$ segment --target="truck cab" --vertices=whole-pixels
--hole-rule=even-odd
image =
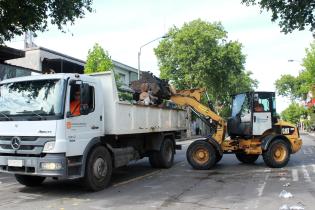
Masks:
[[[46,177],[51,177],[65,179],[83,178],[83,184],[90,190],[97,191],[103,189],[109,184],[113,168],[127,165],[130,161],[148,157],[152,167],[167,168],[172,167],[175,151],[175,139],[180,138],[186,128],[185,111],[178,109],[145,106],[119,100],[115,78],[113,72],[92,75],[66,74],[56,74],[22,77],[1,81],[0,87],[0,172],[14,174],[18,182],[27,186],[35,186],[41,184]]]
[[[99,119],[102,114],[101,105],[95,103],[95,96],[98,97],[99,91],[93,92],[98,81],[92,77],[79,77],[75,75],[57,74],[53,75],[44,75],[12,79],[1,82],[0,89],[1,94],[0,105],[0,170],[4,172],[8,172],[18,174],[25,174],[56,177],[77,176],[81,174],[73,168],[67,168],[69,160],[67,156],[72,157],[81,156],[90,140],[101,135],[102,127]],[[81,96],[80,104],[85,103],[86,106],[79,105],[80,116],[71,115],[70,104],[74,96],[74,89],[80,90]]]

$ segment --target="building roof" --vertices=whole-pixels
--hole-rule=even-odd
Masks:
[[[25,57],[25,52],[22,50],[20,50],[4,46],[0,46],[0,63],[2,63],[6,60],[14,59],[19,58]]]
[[[59,52],[49,49],[48,49],[44,47],[35,47],[31,48],[25,49],[25,51],[40,50],[41,50],[55,54],[68,59],[73,60],[82,64],[83,65],[85,65],[86,61],[75,58]],[[114,60],[111,61],[113,61],[113,65],[120,68],[125,69],[132,72],[138,73],[138,71],[137,69],[122,63]]]
[[[31,47],[33,48],[28,48],[24,50],[27,51],[40,50],[44,51],[60,56],[70,60],[72,60],[82,64],[83,66],[85,63],[85,61],[81,60],[65,54],[46,48],[42,47]]]
[[[112,60],[114,65],[115,66],[128,70],[133,72],[138,73],[138,70],[137,69],[127,65],[114,60]]]

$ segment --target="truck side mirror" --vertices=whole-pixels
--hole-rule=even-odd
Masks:
[[[88,84],[84,83],[82,83],[81,86],[81,93],[80,100],[81,98],[80,107],[80,111],[81,115],[86,115],[90,112],[89,108],[90,102],[90,86]]]

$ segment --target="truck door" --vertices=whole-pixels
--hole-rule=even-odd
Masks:
[[[271,109],[272,105],[272,101],[270,93],[254,93],[253,110],[253,135],[261,135],[267,130],[272,128],[272,111]]]
[[[97,97],[94,83],[85,81],[83,82],[79,80],[75,81],[71,80],[68,90],[68,96],[66,108],[67,113],[66,124],[66,136],[69,143],[67,152],[67,156],[82,155],[86,146],[93,138],[101,136],[101,124],[102,118],[100,115],[100,104],[96,102]]]

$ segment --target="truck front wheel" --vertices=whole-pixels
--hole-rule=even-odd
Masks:
[[[221,158],[216,156],[217,153],[214,147],[209,143],[205,141],[201,140],[194,141],[196,142],[191,143],[187,150],[186,154],[187,160],[191,166],[195,169],[200,170],[205,170],[209,169],[215,165],[220,159]]]
[[[89,189],[87,190],[95,191],[99,191],[105,188],[109,183],[111,178],[112,172],[112,164],[111,157],[109,152],[106,148],[102,146],[97,146],[99,147],[94,148],[87,158],[84,178],[85,186]]]
[[[40,186],[43,182],[45,179],[45,177],[37,176],[23,175],[15,174],[15,177],[17,181],[21,184],[29,187],[33,187]]]
[[[172,140],[168,138],[165,138],[162,143],[160,149],[160,151],[154,151],[150,154],[149,159],[149,161],[152,167],[157,168],[169,168],[173,165],[174,159],[174,144]]]

